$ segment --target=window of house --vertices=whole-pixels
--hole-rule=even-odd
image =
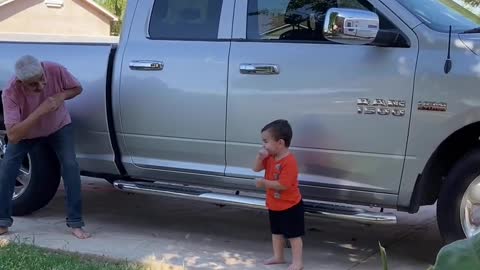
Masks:
[[[45,0],[44,2],[47,7],[58,8],[64,7],[63,6],[64,4],[64,0]]]
[[[153,8],[149,25],[149,36],[153,39],[171,39],[206,40],[217,39],[220,19],[223,0],[156,0]]]

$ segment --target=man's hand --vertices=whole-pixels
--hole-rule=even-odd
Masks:
[[[66,96],[65,92],[60,92],[62,93],[57,93],[56,95],[52,96],[57,102],[59,102],[60,105],[64,103],[63,102],[66,100]]]
[[[55,111],[63,104],[64,100],[64,96],[60,93],[60,94],[55,95],[48,98],[37,108],[36,112],[41,116],[51,112]]]
[[[79,95],[82,91],[82,87],[80,86],[69,89],[64,89],[64,90],[61,94],[65,95],[63,97],[64,100],[69,100]]]

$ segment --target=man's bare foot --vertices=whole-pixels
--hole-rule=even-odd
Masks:
[[[302,264],[291,264],[287,270],[303,270],[303,268],[304,268]]]
[[[90,234],[86,232],[81,228],[76,228],[72,229],[72,234],[79,239],[86,239],[91,237],[91,234]]]
[[[272,257],[272,258],[265,260],[264,263],[266,265],[272,265],[281,264],[285,264],[285,260],[283,259],[279,259],[275,257]]]
[[[6,227],[0,227],[0,235],[4,235],[4,234],[8,233],[8,228]]]

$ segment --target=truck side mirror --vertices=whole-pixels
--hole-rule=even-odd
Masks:
[[[372,43],[376,38],[379,31],[379,18],[376,13],[368,11],[356,9],[332,8],[327,11],[323,29],[323,34],[326,39],[333,42],[352,45],[363,45]]]

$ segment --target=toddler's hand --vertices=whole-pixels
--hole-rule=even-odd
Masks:
[[[263,160],[269,156],[269,155],[268,151],[264,148],[263,148],[259,150],[258,154],[258,158],[261,160]]]
[[[265,186],[264,179],[256,179],[256,187],[259,188],[265,188]]]

